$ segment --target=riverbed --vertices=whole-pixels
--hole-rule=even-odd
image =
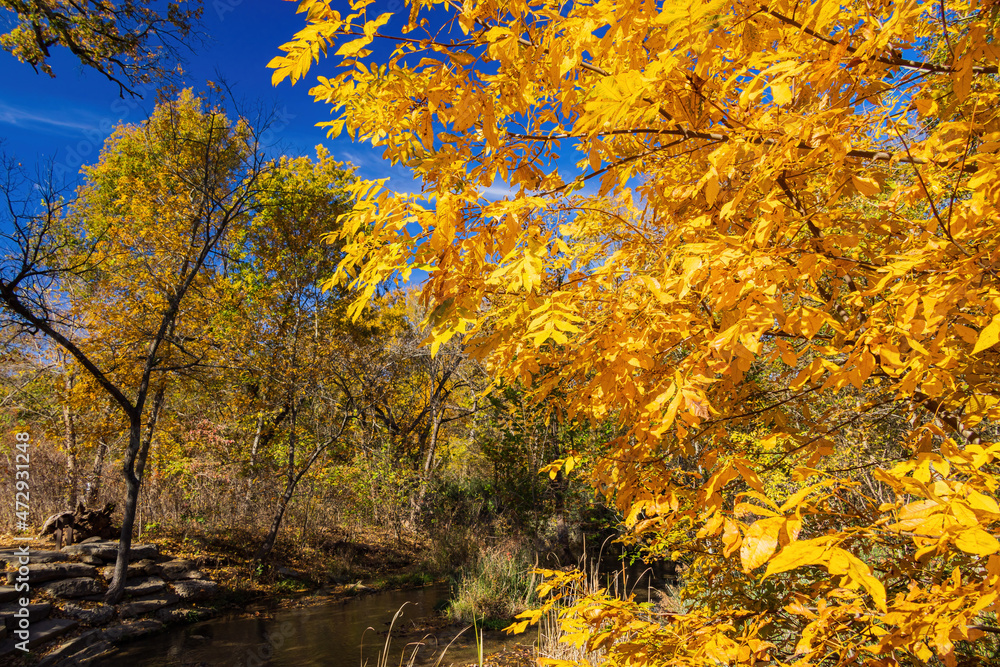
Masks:
[[[121,646],[117,653],[97,662],[110,667],[174,667],[229,666],[233,667],[282,666],[306,666],[353,667],[408,664],[415,651],[414,665],[433,665],[447,645],[463,627],[459,626],[443,627],[435,610],[450,596],[447,584],[435,584],[424,588],[379,593],[303,607],[273,611],[257,616],[234,616],[217,618],[178,628]],[[477,650],[473,629],[468,629],[447,649],[441,666],[468,664],[476,661]],[[485,634],[486,653],[528,641],[525,637],[509,637],[497,631]],[[380,660],[389,637],[388,661]],[[388,628],[402,607],[391,634]]]

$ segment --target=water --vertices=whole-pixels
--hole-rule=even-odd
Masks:
[[[440,653],[462,627],[451,627],[436,631],[425,629],[435,618],[434,608],[449,597],[449,588],[444,583],[413,590],[393,591],[308,607],[269,612],[265,617],[212,619],[142,639],[122,646],[116,654],[98,662],[101,666],[134,667],[223,666],[236,667],[283,666],[378,667],[390,622],[401,605],[407,603],[393,630],[387,666],[399,665],[405,650],[405,664],[416,647],[418,665],[433,665]],[[467,664],[476,660],[476,645],[470,628],[447,651],[441,666]],[[488,653],[512,644],[518,639],[497,633],[487,633],[485,643]]]

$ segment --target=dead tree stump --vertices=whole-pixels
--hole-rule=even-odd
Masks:
[[[100,510],[87,510],[81,501],[74,512],[63,512],[51,515],[44,523],[39,538],[53,533],[58,550],[62,548],[64,540],[66,544],[96,536],[106,540],[114,537],[117,532],[112,524],[111,517],[115,507],[114,503],[108,503]]]

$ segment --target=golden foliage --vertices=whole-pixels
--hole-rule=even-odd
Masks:
[[[380,181],[355,185],[356,208],[343,224],[344,274],[366,301],[381,282],[420,268],[431,274],[423,290],[437,346],[459,331],[503,380],[523,382],[563,420],[614,419],[628,431],[594,468],[593,482],[614,500],[651,550],[688,561],[688,613],[644,617],[634,604],[597,596],[573,606],[563,619],[568,641],[604,648],[610,664],[918,664],[975,659],[976,641],[993,630],[1000,573],[997,501],[1000,287],[996,271],[1000,242],[1000,98],[997,6],[976,0],[898,3],[787,0],[759,3],[600,1],[561,5],[542,0],[412,0],[408,17],[369,17],[361,0],[343,15],[326,2],[303,0],[307,25],[272,63],[275,81],[300,79],[332,47],[339,61],[334,77],[320,77],[311,93],[334,108],[329,130],[383,147],[386,159],[409,166],[425,185],[421,194],[394,194]]]

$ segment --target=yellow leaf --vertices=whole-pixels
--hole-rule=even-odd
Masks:
[[[976,491],[971,491],[968,495],[967,499],[970,506],[975,510],[987,512],[993,514],[1000,514],[1000,509],[995,499]]]
[[[707,202],[710,206],[713,205],[717,198],[720,188],[718,177],[713,175],[708,178],[705,184],[704,190]]]
[[[366,36],[343,44],[338,50],[335,55],[342,56],[353,56],[358,54],[363,49],[372,42],[371,38]]]
[[[577,460],[574,456],[568,456],[565,460],[564,465],[566,473],[569,474],[574,468],[576,466]]]
[[[777,517],[758,520],[751,525],[747,531],[740,549],[741,562],[745,571],[749,572],[764,564],[773,555],[778,543],[778,534],[785,521],[784,517]]]
[[[866,196],[872,196],[878,194],[881,190],[880,186],[874,179],[852,175],[851,178],[853,184],[859,193]]]
[[[759,493],[766,495],[766,492],[760,479],[756,472],[751,469],[743,462],[739,460],[734,460],[733,465],[737,470],[749,486]]]
[[[768,563],[768,567],[764,577],[809,565],[821,564],[826,561],[830,538],[826,537],[821,537],[808,540],[792,542],[788,545],[774,558]]]
[[[723,538],[724,550],[724,556],[728,557],[733,551],[741,545],[741,537],[737,525],[729,519],[725,519],[724,524]]]
[[[508,634],[519,634],[523,632],[529,626],[529,621],[523,621],[521,622],[514,623],[504,628],[504,632]]]
[[[792,91],[790,85],[783,83],[773,83],[770,87],[774,103],[780,106],[787,104],[792,101]]]
[[[972,354],[975,354],[993,346],[1000,342],[1000,315],[996,315],[992,320],[980,333],[975,346],[972,351]]]
[[[997,552],[1000,548],[1000,544],[995,537],[981,528],[977,527],[972,527],[960,533],[955,541],[956,546],[964,552],[981,556],[986,556]]]

